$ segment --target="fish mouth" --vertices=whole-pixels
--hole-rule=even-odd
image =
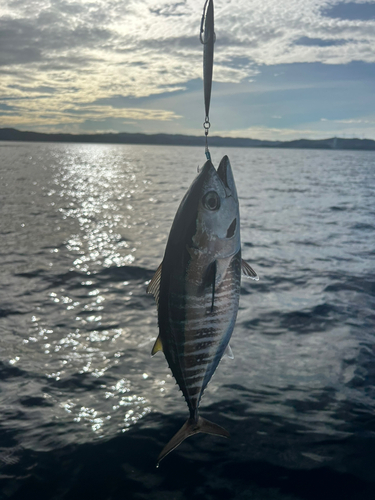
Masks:
[[[230,225],[227,230],[226,239],[233,237],[235,233],[237,223],[237,219],[235,218]]]
[[[217,174],[222,182],[226,192],[226,196],[232,196],[237,202],[238,200],[237,192],[236,188],[232,170],[228,156],[224,156],[221,161],[217,170]]]
[[[228,170],[229,160],[227,156],[224,156],[220,163],[220,164],[217,170],[218,175],[221,180],[226,188],[230,189],[230,187],[228,181],[228,174],[227,176]]]

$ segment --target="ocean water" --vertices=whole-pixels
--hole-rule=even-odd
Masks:
[[[375,486],[375,157],[373,152],[216,148],[211,151],[216,167],[224,154],[229,154],[240,199],[243,256],[260,276],[259,283],[243,279],[239,314],[231,343],[235,359],[223,359],[201,402],[201,415],[225,427],[232,436],[227,440],[201,434],[189,439],[155,468],[157,454],[188,417],[187,407],[161,353],[151,359],[150,352],[158,332],[154,298],[146,294],[146,286],[161,261],[172,220],[183,195],[204,162],[203,148],[117,145],[0,143],[0,259],[1,267],[0,312],[0,499],[250,499],[254,500],[339,499],[373,499]]]

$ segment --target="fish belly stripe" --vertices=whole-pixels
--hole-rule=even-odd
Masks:
[[[225,329],[225,324],[226,326],[232,316],[231,314],[230,316],[221,318],[219,321],[201,322],[193,324],[186,322],[185,327],[185,336],[186,340],[187,340],[193,337],[196,338],[211,335],[220,335],[221,330]]]
[[[186,368],[185,367],[185,371],[193,371],[193,370],[199,373],[203,373],[205,370],[205,368],[201,368],[194,366]]]
[[[220,335],[223,330],[226,330],[227,326],[231,321],[233,314],[232,314],[220,319],[220,321],[212,321],[204,323],[200,322],[193,325],[189,322],[185,322],[185,337],[187,340],[192,337],[197,338],[203,338],[203,335],[210,332],[214,335]]]
[[[202,349],[189,353],[183,353],[183,356],[187,357],[188,356],[197,356],[203,354],[208,353],[212,351],[212,345],[210,345],[210,346],[204,349]]]
[[[233,293],[234,288],[235,290],[234,283],[231,283],[227,286],[220,286],[217,292],[216,294],[215,292],[215,296],[219,295],[227,295],[231,293]]]
[[[224,287],[220,286],[216,291],[215,295],[218,295],[231,294],[236,290],[235,283],[231,283],[230,285]]]
[[[214,342],[218,340],[221,336],[222,335],[214,335],[216,336],[204,337],[200,337],[193,340],[189,340],[184,343],[184,345],[192,345],[200,343]]]
[[[202,304],[202,297],[210,297],[212,294],[211,290],[205,294],[199,296],[180,294],[172,294],[173,298],[177,304],[184,304],[186,300],[186,302],[193,304]],[[235,289],[234,283],[230,282],[230,284],[226,286],[220,286],[216,294],[215,292],[215,297],[222,297],[231,295]]]
[[[206,307],[206,302],[211,302],[212,298],[212,294],[207,294],[203,297],[196,298],[195,297],[193,301],[191,298],[184,304],[173,302],[171,303],[174,309],[183,310],[196,311],[200,311]],[[232,306],[232,308],[237,301],[232,298],[237,298],[234,294],[232,290],[226,293],[219,293],[215,295],[214,305],[217,307],[220,306],[222,307],[225,303],[228,307]]]
[[[203,371],[202,373],[194,375],[189,375],[185,377],[185,381],[189,379],[196,379],[198,378],[203,379],[204,376]]]
[[[189,337],[193,336],[196,337],[201,336],[207,333],[212,332],[212,333],[221,331],[222,329],[221,325],[225,324],[229,321],[229,317],[227,318],[223,318],[219,321],[208,321],[204,323],[202,322],[197,322],[193,324],[188,320],[185,324],[185,337]]]
[[[174,300],[179,303],[186,301],[184,300],[195,301],[200,301],[202,296],[206,295],[211,293],[211,289],[210,287],[210,291],[202,294],[196,295],[185,293],[181,293],[171,292],[170,296],[172,300]],[[218,288],[218,293],[227,292],[233,289],[234,288],[234,284],[233,280],[231,280],[226,284],[222,282]]]
[[[216,353],[212,354],[213,355],[203,357],[205,353],[197,354],[193,353],[191,354],[185,354],[184,358],[187,363],[189,359],[193,361],[197,365],[203,365],[203,364],[207,365],[211,364],[212,360],[216,357]]]
[[[237,275],[229,270],[228,271],[225,276],[221,281],[219,285],[219,289],[223,291],[230,288],[233,288],[234,284],[238,282],[239,280]],[[183,302],[188,296],[191,300],[195,298],[198,300],[200,299],[193,294],[189,294],[186,290],[182,293],[176,290],[171,292],[171,296],[177,299],[178,303],[182,298]],[[185,283],[190,285],[193,289],[198,288],[201,284],[199,279],[198,281],[187,282]]]
[[[196,317],[191,318],[191,321],[197,321],[199,320],[209,322],[207,321],[215,319],[219,320],[227,315],[234,307],[227,308],[223,307],[219,307],[221,306],[217,304],[215,304],[214,311],[207,314],[206,310],[207,308],[205,307],[201,309],[201,315]]]
[[[185,387],[189,390],[196,388],[200,388],[199,389],[202,387],[202,383],[196,383],[198,384],[188,385]]]
[[[170,318],[170,324],[178,328],[181,328],[185,330],[185,332],[192,332],[206,329],[216,330],[218,325],[229,322],[236,308],[232,307],[224,311],[220,309],[215,313],[203,317],[187,318],[183,320]]]
[[[212,347],[216,347],[214,346],[216,345],[212,344],[211,345],[202,349],[196,350],[194,350],[190,352],[186,352],[186,351],[181,355],[185,357],[183,358],[190,358],[193,356],[197,358],[201,358],[204,354],[212,352]],[[211,356],[207,356],[210,357],[212,357],[212,353]]]
[[[219,331],[213,335],[209,337],[195,337],[191,340],[187,340],[184,344],[185,350],[191,351],[196,346],[200,345],[206,347],[214,345],[218,343],[222,337],[224,332],[223,331]]]
[[[227,329],[229,324],[232,322],[235,309],[233,309],[222,314],[218,314],[212,317],[186,320],[183,324],[185,335],[185,339],[184,344],[191,345],[201,342],[216,341]]]
[[[212,360],[213,360],[215,356],[212,356],[208,358],[198,358],[195,356],[189,356],[189,357],[196,367],[204,367],[207,372],[207,367],[212,364]],[[189,360],[185,358],[185,364]]]
[[[192,401],[198,401],[199,399],[200,393],[201,395],[202,386],[198,386],[200,387],[186,389],[188,390],[189,395],[189,399]]]
[[[234,311],[234,308],[231,308],[226,311],[222,312],[221,310],[213,313],[204,317],[192,319],[187,320],[186,323],[187,323],[192,327],[196,324],[206,327],[207,323],[208,324],[214,323],[212,324],[220,323],[224,320],[229,316],[230,316],[232,311]]]

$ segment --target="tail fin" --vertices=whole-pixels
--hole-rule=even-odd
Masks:
[[[199,417],[197,423],[193,418],[189,418],[182,427],[172,438],[164,448],[160,454],[157,461],[157,467],[158,467],[162,459],[181,444],[185,439],[195,434],[200,433],[205,433],[225,437],[229,437],[229,433],[222,427],[203,418]]]

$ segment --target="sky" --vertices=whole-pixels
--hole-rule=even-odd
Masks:
[[[203,135],[204,114],[202,70],[203,47],[198,39],[204,0],[0,0],[0,128],[9,127],[31,131],[82,133],[119,132],[165,133]],[[214,0],[216,41],[215,45],[213,85],[210,115],[211,135],[277,140],[289,140],[301,138],[353,137],[375,139],[375,1],[299,0]]]

